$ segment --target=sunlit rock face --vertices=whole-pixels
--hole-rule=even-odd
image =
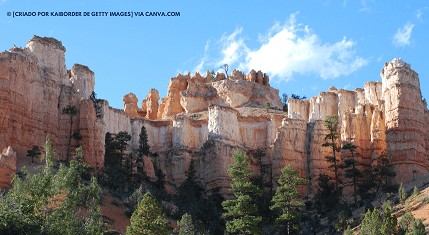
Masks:
[[[0,187],[7,187],[14,172],[32,160],[25,155],[34,145],[42,147],[48,134],[52,139],[58,159],[66,159],[70,117],[62,114],[62,109],[68,105],[76,106],[80,112],[73,119],[72,132],[80,132],[82,140],[72,139],[72,148],[83,146],[85,161],[95,168],[102,168],[104,161],[104,143],[106,133],[128,132],[132,137],[128,147],[130,151],[137,149],[139,136],[142,126],[146,127],[151,153],[157,153],[156,159],[147,155],[144,159],[144,170],[151,180],[155,180],[155,168],[160,169],[165,174],[166,183],[171,190],[184,182],[191,159],[195,162],[198,178],[208,191],[215,192],[228,196],[230,192],[230,179],[227,170],[235,151],[242,148],[251,157],[254,174],[262,176],[265,185],[274,185],[283,166],[290,165],[298,170],[301,176],[310,179],[310,187],[301,189],[307,194],[314,194],[317,189],[317,181],[320,174],[332,175],[325,157],[331,154],[330,149],[322,146],[328,133],[323,120],[328,116],[338,116],[338,143],[351,142],[357,145],[357,159],[361,170],[370,169],[372,162],[385,152],[395,166],[398,182],[406,182],[428,171],[429,161],[429,114],[426,103],[422,99],[418,75],[408,64],[399,59],[386,63],[381,73],[382,82],[367,82],[362,87],[351,91],[332,87],[327,91],[306,100],[288,99],[289,113],[283,112],[278,90],[270,86],[268,75],[260,71],[251,70],[247,75],[235,69],[230,74],[216,73],[178,75],[170,79],[166,97],[161,98],[157,89],[151,89],[138,107],[138,97],[130,92],[123,97],[124,109],[111,108],[106,100],[100,100],[97,105],[88,99],[94,89],[95,75],[87,66],[76,64],[68,71],[65,64],[64,47],[57,39],[34,36],[23,49],[15,47],[0,54],[0,148],[7,148],[0,156]],[[344,150],[337,153],[338,158],[342,160],[351,156]]]

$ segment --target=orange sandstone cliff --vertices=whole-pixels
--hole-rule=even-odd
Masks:
[[[195,161],[199,179],[207,190],[217,190],[226,195],[229,191],[230,180],[227,173],[227,168],[236,149],[243,149],[251,156],[255,173],[261,174],[265,185],[271,185],[279,176],[281,167],[290,164],[300,171],[301,176],[311,179],[311,187],[305,190],[311,195],[317,187],[316,181],[320,173],[329,173],[325,158],[330,149],[321,146],[327,133],[322,121],[328,116],[339,115],[339,143],[346,140],[358,145],[359,161],[364,169],[371,166],[372,161],[386,151],[394,164],[400,181],[406,182],[429,171],[429,113],[421,95],[418,75],[406,63],[399,59],[386,63],[381,74],[383,82],[366,82],[363,87],[352,91],[331,89],[307,100],[289,99],[289,113],[283,112],[278,90],[270,86],[269,77],[260,71],[252,70],[246,75],[235,69],[228,78],[223,74],[181,75],[171,78],[166,97],[160,98],[157,90],[151,89],[138,108],[138,98],[132,93],[124,95],[124,110],[111,108],[105,100],[101,100],[101,115],[97,117],[92,101],[88,99],[94,88],[95,79],[94,72],[84,65],[74,65],[70,70],[66,70],[64,54],[65,49],[60,41],[52,38],[43,38],[35,36],[22,48],[13,48],[0,54],[0,148],[11,146],[10,151],[0,155],[0,187],[6,186],[15,171],[30,161],[25,152],[34,145],[42,146],[47,135],[51,135],[59,160],[66,157],[68,131],[68,116],[62,115],[62,108],[74,104],[79,110],[79,115],[74,120],[74,131],[81,132],[82,140],[72,140],[73,147],[82,146],[85,154],[85,161],[94,167],[101,167],[104,159],[104,139],[107,132],[115,133],[126,131],[132,136],[131,149],[136,149],[141,127],[145,125],[152,152],[156,152],[160,157],[144,159],[144,168],[149,177],[154,177],[153,168],[154,164],[164,172],[168,186],[177,187],[185,180],[185,173],[191,160]],[[348,156],[344,151],[340,156]],[[272,109],[266,109],[268,103]]]

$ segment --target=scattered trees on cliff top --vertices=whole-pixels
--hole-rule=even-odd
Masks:
[[[288,112],[288,101],[289,95],[285,93],[283,93],[281,99],[283,106],[283,110],[284,112]],[[306,96],[302,96],[295,94],[291,94],[290,98],[303,100],[307,98]]]
[[[93,90],[89,98],[93,103],[94,108],[96,113],[96,117],[100,119],[103,117],[102,104],[101,105],[102,100],[97,98],[96,96],[97,96],[95,92]]]

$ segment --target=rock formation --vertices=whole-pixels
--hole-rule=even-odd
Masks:
[[[146,97],[146,108],[147,106],[146,113],[147,111],[146,117],[149,119],[153,119],[151,120],[157,119],[158,115],[158,105],[159,107],[158,101],[160,97],[158,91],[155,89],[151,89]]]
[[[382,91],[385,102],[386,138],[387,146],[387,153],[389,157],[395,165],[396,171],[402,175],[402,180],[408,181],[421,174],[429,171],[427,158],[428,154],[426,150],[425,135],[428,131],[425,113],[427,109],[422,100],[419,79],[417,73],[411,70],[410,66],[400,59],[395,59],[390,62],[386,63],[381,73],[383,80],[383,87]]]
[[[335,115],[339,117],[338,144],[345,141],[357,144],[358,160],[361,168],[367,169],[373,161],[385,151],[395,165],[399,181],[408,181],[428,171],[429,165],[429,124],[429,112],[426,104],[422,99],[417,74],[403,61],[396,59],[386,64],[381,74],[383,82],[365,82],[364,87],[351,91],[333,88],[307,100],[289,99],[289,114],[281,111],[282,106],[277,89],[270,87],[268,76],[260,71],[252,70],[246,75],[235,69],[228,78],[220,72],[215,76],[207,71],[205,78],[199,74],[178,75],[170,80],[167,96],[160,100],[158,91],[153,88],[142,102],[141,110],[137,105],[138,99],[132,92],[123,97],[124,110],[112,108],[105,99],[99,102],[101,114],[97,116],[93,102],[87,99],[94,88],[94,74],[87,66],[75,65],[68,73],[65,66],[64,48],[58,39],[35,37],[23,48],[15,48],[0,54],[0,148],[11,146],[16,152],[16,157],[10,158],[10,151],[0,157],[1,187],[6,185],[13,172],[29,162],[25,152],[34,145],[43,146],[45,137],[49,134],[54,142],[58,159],[64,159],[67,147],[68,117],[61,114],[62,108],[68,105],[76,106],[79,110],[73,130],[82,133],[82,141],[72,140],[72,147],[82,146],[85,154],[84,158],[92,167],[101,167],[104,160],[104,140],[106,133],[128,132],[132,137],[130,149],[137,149],[141,127],[145,126],[151,151],[160,155],[155,159],[144,158],[145,172],[154,180],[154,165],[163,171],[169,186],[179,186],[186,178],[185,173],[191,160],[195,161],[198,178],[209,192],[218,190],[224,195],[228,195],[230,179],[226,171],[236,149],[244,149],[252,159],[252,165],[255,173],[261,176],[266,185],[273,184],[280,174],[281,168],[289,164],[298,170],[301,176],[311,179],[311,187],[303,190],[311,195],[317,188],[317,180],[320,174],[331,174],[324,156],[329,154],[330,149],[322,146],[327,132],[323,121],[326,117]],[[5,159],[16,159],[15,165],[5,164]],[[350,154],[344,151],[338,155],[342,159]],[[268,102],[271,109],[264,108]]]
[[[86,66],[78,64],[75,64],[69,72],[70,81],[72,82],[77,90],[80,94],[82,99],[88,99],[91,94],[94,90],[95,83],[94,72],[92,71]]]
[[[129,93],[123,96],[124,108],[124,112],[130,115],[131,116],[138,116],[138,108],[137,104],[138,100],[135,94],[131,93]]]
[[[0,153],[0,188],[6,188],[10,185],[14,175],[15,175],[17,167],[16,162],[17,158],[16,154],[10,146],[6,148]]]

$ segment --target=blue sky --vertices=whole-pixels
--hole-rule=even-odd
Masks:
[[[261,70],[270,76],[272,86],[284,93],[314,96],[332,86],[348,89],[363,87],[364,82],[381,80],[379,74],[385,62],[397,57],[403,58],[420,76],[423,97],[429,98],[429,0],[415,1],[377,1],[373,0],[349,1],[318,0],[310,1],[225,1],[187,0],[180,1],[166,0],[154,1],[138,0],[85,0],[69,1],[0,0],[0,50],[7,50],[15,44],[22,48],[33,35],[54,37],[60,40],[67,49],[66,60],[68,69],[75,63],[87,65],[95,72],[96,82],[95,90],[99,98],[107,99],[113,107],[122,108],[122,96],[129,92],[135,93],[141,102],[152,87],[158,89],[162,97],[166,96],[169,79],[179,73],[183,73],[219,69],[220,65],[228,63],[231,70],[236,67],[246,73],[251,69]],[[49,11],[105,12],[128,11],[155,12],[181,12],[179,17],[118,17],[108,16],[72,17],[9,17],[6,13],[14,11]]]

